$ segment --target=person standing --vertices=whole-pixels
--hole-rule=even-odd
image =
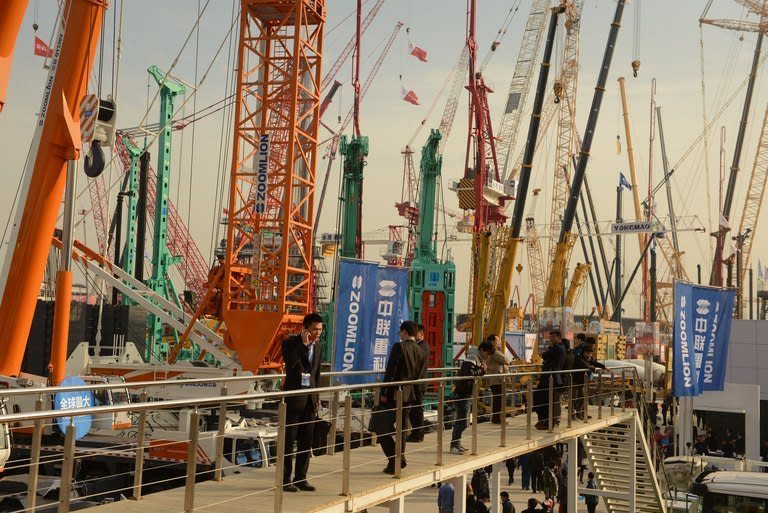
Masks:
[[[514,474],[517,467],[517,461],[515,457],[511,458],[508,458],[505,462],[506,467],[508,472],[508,485],[514,484]]]
[[[454,454],[463,454],[468,450],[461,445],[461,437],[468,424],[468,421],[471,408],[471,397],[474,383],[477,379],[464,379],[455,381],[454,390],[454,416],[450,446],[450,452]],[[485,366],[476,354],[470,354],[462,363],[458,372],[458,376],[463,377],[478,377],[484,374]]]
[[[424,417],[424,411],[423,400],[426,389],[426,384],[422,384],[417,387],[418,396],[416,405],[412,406],[409,412],[409,418],[411,426],[411,430],[406,440],[409,442],[422,442],[424,437],[423,427]],[[428,374],[429,358],[429,346],[425,338],[425,327],[419,323],[417,330],[416,341],[418,346],[425,354],[424,362],[418,379],[426,379]]]
[[[549,386],[551,381],[553,385],[553,403],[552,407],[553,417],[553,425],[559,424],[560,410],[560,398],[559,394],[562,381],[560,374],[542,374],[534,394],[534,408],[537,414],[538,420],[535,427],[540,430],[547,430],[549,417]],[[566,355],[562,342],[560,330],[550,330],[549,335],[549,347],[542,355],[542,372],[552,372],[561,371],[565,365]]]
[[[388,359],[384,377],[384,383],[395,383],[401,381],[410,381],[418,379],[422,371],[425,357],[424,353],[417,345],[416,338],[418,327],[414,321],[405,321],[401,324],[399,335],[400,341],[393,346]],[[396,445],[394,436],[390,434],[377,437],[389,462],[382,472],[392,475],[395,473],[395,457]],[[405,384],[399,387],[402,391],[402,404],[405,411],[418,403],[419,394],[417,389],[418,385]],[[396,398],[397,386],[390,386],[382,388],[379,403],[391,408],[396,408]],[[405,436],[404,428],[401,446],[401,468],[406,467],[405,450],[406,441]],[[407,420],[407,415],[402,414],[403,429]]]
[[[536,493],[542,490],[541,483],[541,479],[544,468],[544,460],[543,455],[540,450],[539,450],[529,453],[528,465],[529,467],[531,482],[531,492]]]
[[[501,508],[501,513],[515,513],[515,509],[513,505],[510,500],[508,492],[504,491],[500,492]]]
[[[437,503],[438,501],[438,509],[439,513],[454,513],[454,504],[455,490],[454,485],[449,482],[446,482],[439,485]]]
[[[523,454],[517,458],[521,473],[521,490],[530,490],[530,485],[531,477],[529,465],[529,454],[525,453],[527,454]]]
[[[536,508],[538,507],[539,501],[535,498],[529,498],[528,501],[528,508],[521,512],[524,513],[543,513],[544,510]]]
[[[499,349],[501,346],[501,339],[496,335],[492,334],[487,337],[486,341],[480,344],[478,348],[483,355],[487,370],[487,374],[503,374],[507,372],[508,366],[503,354]],[[501,422],[504,399],[501,395],[502,393],[502,383],[505,378],[501,376],[488,377],[487,381],[491,391],[492,397],[492,409],[491,422],[495,424],[500,424]]]
[[[283,489],[288,492],[305,491],[315,491],[315,487],[307,481],[307,477],[314,427],[319,407],[319,395],[314,393],[286,397],[285,455],[284,460]],[[283,384],[283,391],[318,388],[320,376],[320,352],[319,340],[323,329],[323,318],[317,313],[310,313],[304,317],[301,332],[286,339],[282,345],[282,355],[285,368],[285,380]],[[294,443],[298,446],[294,452]],[[295,453],[295,470],[293,467]]]
[[[590,495],[584,494],[586,504],[588,513],[595,513],[599,500],[598,496],[594,495]],[[597,485],[595,481],[595,476],[593,472],[588,472],[588,479],[586,487],[589,489],[597,489]]]

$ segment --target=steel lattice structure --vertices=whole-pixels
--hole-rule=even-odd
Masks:
[[[227,338],[236,349],[243,367],[254,371],[267,359],[276,359],[279,353],[278,340],[283,333],[298,326],[310,307],[315,173],[317,158],[323,32],[325,13],[325,0],[299,0],[278,2],[267,0],[243,0],[239,36],[237,92],[226,248],[224,263],[222,315],[227,326]]]

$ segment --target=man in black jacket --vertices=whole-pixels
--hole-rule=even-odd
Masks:
[[[306,479],[313,437],[314,423],[317,417],[319,402],[318,394],[305,394],[286,397],[286,410],[285,447],[283,489],[288,492],[305,491],[313,491],[316,489]],[[283,386],[285,391],[315,388],[319,387],[321,350],[319,340],[323,327],[322,317],[316,313],[311,313],[303,318],[303,328],[299,334],[288,337],[282,344],[282,353],[286,374]],[[294,453],[296,461],[294,479],[290,479],[293,468]],[[298,448],[294,449],[296,441]]]
[[[384,378],[384,382],[412,381],[418,379],[422,371],[426,357],[422,349],[417,345],[416,338],[418,326],[414,321],[404,321],[400,327],[400,341],[393,346],[388,359]],[[377,437],[388,460],[388,464],[384,472],[391,475],[395,473],[395,457],[396,443],[393,435],[382,435]],[[419,393],[417,385],[401,385],[403,399],[402,403],[404,411],[402,418],[404,428],[406,422],[408,409],[418,403]],[[397,386],[390,386],[382,389],[380,403],[389,408],[396,408],[396,398]],[[405,429],[403,429],[403,437],[401,447],[401,468],[406,467],[405,452]]]
[[[424,419],[424,411],[423,400],[426,389],[426,385],[420,385],[417,389],[418,396],[416,405],[412,406],[409,412],[409,416],[411,427],[410,433],[407,437],[407,442],[422,442],[424,437],[423,425]],[[429,346],[425,338],[425,328],[423,324],[418,325],[416,340],[418,347],[424,352],[425,356],[419,377],[419,379],[423,379],[427,378],[429,361]]]
[[[563,382],[561,374],[542,374],[536,391],[534,395],[534,408],[538,417],[538,421],[535,427],[540,430],[548,430],[549,410],[549,387],[551,379],[553,386],[553,404],[552,408],[554,425],[559,424],[560,412],[560,388]],[[550,330],[549,335],[549,347],[542,355],[542,372],[559,371],[563,370],[566,359],[566,350],[562,343],[560,330]]]

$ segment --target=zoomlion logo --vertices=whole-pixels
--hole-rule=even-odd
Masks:
[[[397,292],[396,293],[397,286],[396,282],[391,280],[383,280],[379,282],[379,295],[385,297],[389,298],[395,296]]]
[[[696,305],[696,313],[699,315],[708,315],[710,310],[710,301],[703,299],[698,299]]]

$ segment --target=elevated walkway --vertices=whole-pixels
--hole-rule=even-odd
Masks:
[[[508,418],[506,429],[506,444],[501,446],[501,426],[488,423],[480,423],[477,427],[477,454],[451,455],[448,450],[449,431],[445,432],[445,445],[442,456],[442,465],[437,465],[437,432],[428,433],[422,443],[408,443],[406,447],[407,466],[399,479],[382,473],[386,460],[379,445],[354,449],[349,454],[350,492],[348,496],[341,496],[344,452],[312,458],[308,479],[318,490],[314,492],[283,493],[281,511],[288,513],[299,512],[337,512],[360,511],[375,505],[397,502],[405,495],[440,482],[463,477],[475,469],[488,466],[555,443],[563,443],[591,433],[606,430],[612,426],[629,424],[636,414],[634,410],[619,411],[618,407],[612,415],[603,407],[603,419],[598,419],[598,406],[590,406],[590,414],[593,418],[586,421],[574,420],[570,428],[565,425],[565,411],[562,425],[552,432],[533,430],[528,440],[526,415]],[[238,474],[227,473],[222,481],[210,481],[199,483],[194,488],[194,511],[272,511],[275,503],[275,477],[273,469],[242,470]],[[97,507],[94,513],[145,513],[182,511],[185,500],[185,488],[178,488],[146,496],[139,501],[126,501]],[[464,433],[463,442],[468,446],[471,439],[471,427]],[[457,505],[463,493],[456,487]],[[395,511],[399,510],[399,504],[390,504]]]

